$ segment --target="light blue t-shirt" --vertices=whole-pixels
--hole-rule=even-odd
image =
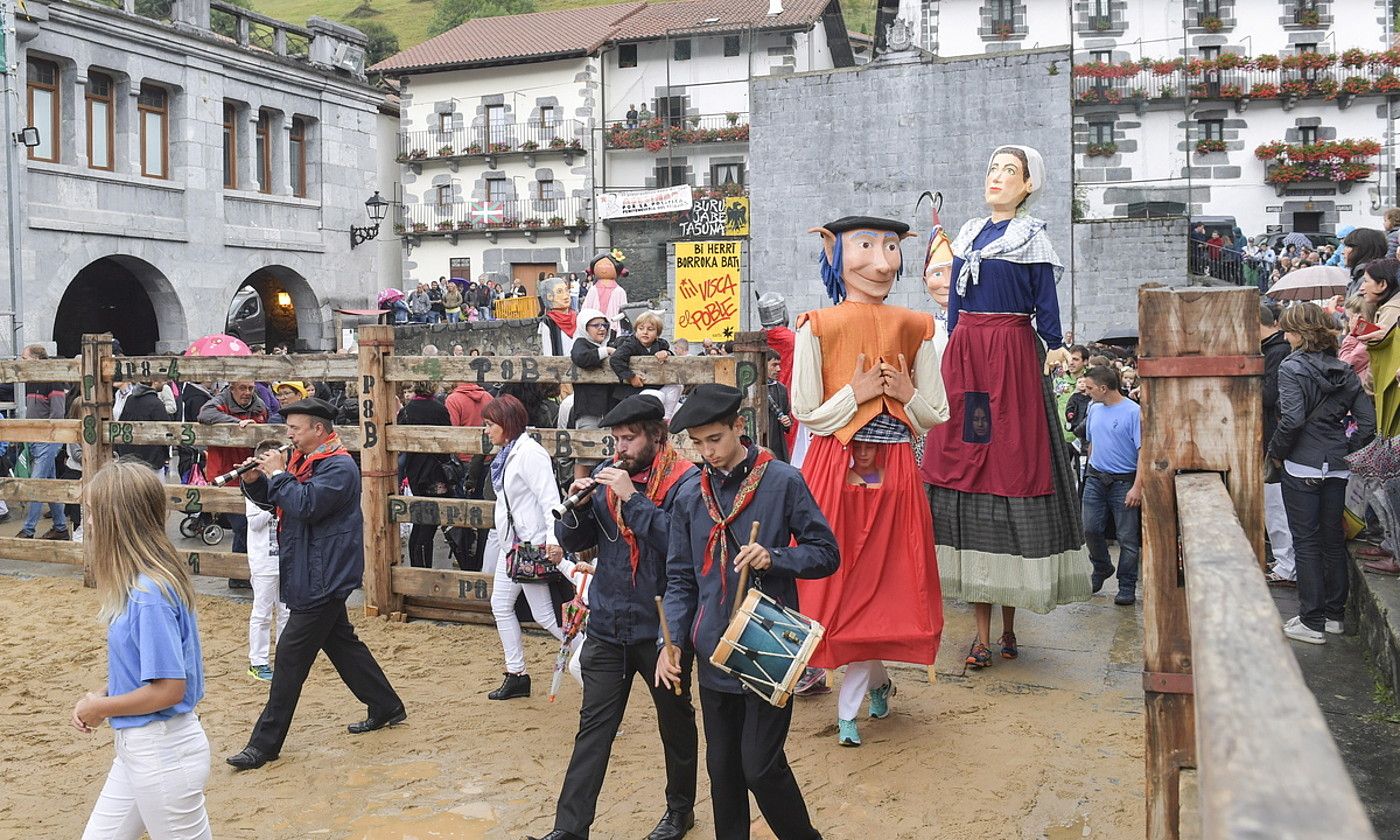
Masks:
[[[1112,406],[1102,403],[1091,403],[1088,410],[1086,425],[1086,439],[1091,445],[1089,463],[1092,468],[1109,473],[1128,473],[1137,470],[1139,448],[1141,444],[1141,421],[1140,406],[1130,399],[1125,398]]]
[[[166,593],[149,576],[141,575],[129,598],[128,608],[108,626],[108,696],[128,693],[155,679],[185,679],[185,694],[176,705],[147,715],[111,717],[110,723],[114,729],[133,728],[192,711],[204,694],[204,673],[199,636],[195,616],[175,595]]]

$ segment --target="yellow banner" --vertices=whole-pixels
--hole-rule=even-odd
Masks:
[[[708,338],[717,341],[730,341],[740,332],[741,286],[741,243],[736,241],[675,242],[675,265],[676,337],[695,342]]]

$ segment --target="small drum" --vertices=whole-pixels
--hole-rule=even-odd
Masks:
[[[710,660],[712,665],[739,679],[741,683],[776,707],[785,707],[815,648],[824,635],[824,628],[816,622],[792,610],[783,608],[774,600],[756,589],[751,589],[720,640]]]

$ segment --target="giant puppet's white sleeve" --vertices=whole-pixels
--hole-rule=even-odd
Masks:
[[[795,342],[793,384],[791,398],[793,413],[814,435],[831,435],[849,423],[856,414],[858,407],[853,388],[848,384],[839,389],[831,398],[823,401],[822,358],[820,343],[812,334],[810,323],[804,323],[798,329]]]

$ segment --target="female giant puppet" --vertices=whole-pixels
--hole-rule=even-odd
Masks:
[[[1055,286],[1062,269],[1041,221],[1028,215],[1025,205],[1045,181],[1041,155],[1025,146],[1002,146],[994,152],[985,180],[985,198],[992,215],[966,222],[953,244],[954,276],[948,307],[949,344],[942,363],[951,421],[928,432],[921,471],[928,484],[944,593],[974,604],[978,635],[966,659],[970,668],[988,667],[991,604],[1003,604],[1002,657],[1013,660],[1018,654],[1013,622],[1017,606],[1045,614],[1057,605],[1089,598],[1090,578],[1073,478],[1060,435],[1047,372],[1051,364],[1065,359]]]
[[[931,316],[884,303],[901,269],[900,241],[908,234],[908,225],[882,219],[851,216],[812,230],[823,238],[822,277],[834,306],[801,315],[796,339],[792,401],[795,416],[814,434],[802,469],[816,501],[839,539],[841,567],[828,579],[799,581],[800,608],[827,628],[810,664],[827,669],[848,665],[838,701],[839,742],[852,747],[860,743],[854,720],[868,695],[872,718],[885,717],[893,687],[880,660],[887,659],[926,665],[934,663],[943,625],[938,571],[930,519],[914,461],[911,438],[948,419]]]

